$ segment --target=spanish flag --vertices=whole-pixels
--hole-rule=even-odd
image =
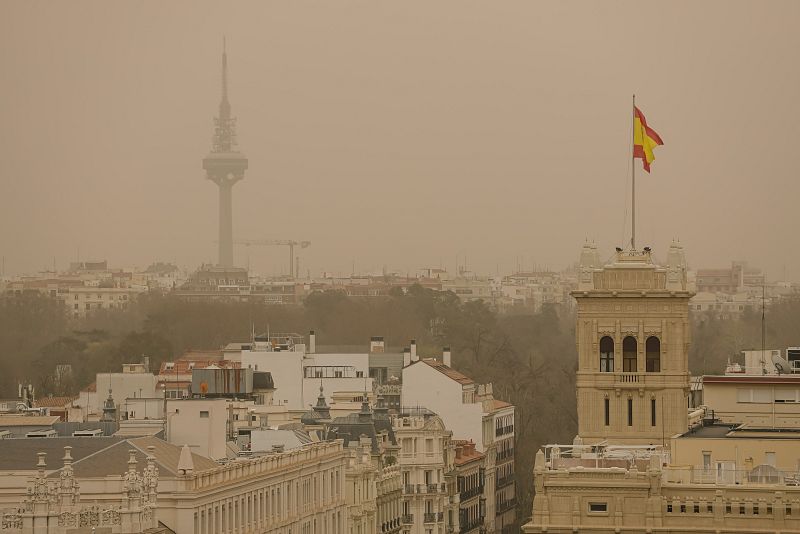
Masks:
[[[653,149],[657,146],[663,145],[663,141],[657,133],[647,125],[646,120],[643,114],[638,108],[634,106],[634,124],[633,147],[633,157],[641,159],[645,171],[650,172],[650,165],[655,159]]]

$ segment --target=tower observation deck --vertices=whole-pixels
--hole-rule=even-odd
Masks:
[[[248,161],[245,155],[237,150],[236,127],[236,120],[231,114],[231,107],[228,100],[227,81],[227,59],[226,48],[223,41],[222,68],[222,92],[218,115],[214,120],[214,131],[211,151],[203,160],[203,168],[206,172],[206,178],[214,182],[219,187],[219,206],[218,265],[226,267],[233,267],[233,238],[232,221],[233,217],[232,196],[232,188],[236,183],[244,178],[244,173],[248,166]]]

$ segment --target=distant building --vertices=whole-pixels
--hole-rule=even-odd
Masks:
[[[696,292],[725,293],[731,294],[739,292],[748,287],[755,287],[760,288],[766,284],[766,278],[760,269],[750,268],[745,261],[734,261],[729,269],[698,269],[696,273]]]

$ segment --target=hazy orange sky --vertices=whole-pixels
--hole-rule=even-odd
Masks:
[[[631,94],[665,142],[649,176],[637,170],[639,243],[662,253],[673,237],[681,238],[692,266],[725,266],[735,258],[766,268],[770,277],[800,279],[797,214],[800,189],[795,151],[800,134],[800,2],[775,2],[352,1],[192,2],[4,2],[0,22],[0,71],[2,75],[0,147],[0,248],[9,274],[66,264],[76,258],[106,258],[114,265],[146,265],[157,259],[191,267],[216,259],[217,191],[201,170],[220,96],[220,55],[223,34],[227,35],[232,108],[239,121],[240,149],[249,156],[250,170],[234,190],[234,235],[241,238],[289,238],[314,242],[303,254],[303,273],[380,270],[383,265],[404,272],[431,265],[453,268],[457,257],[479,272],[509,271],[518,260],[559,269],[574,261],[585,238],[594,238],[605,253],[627,240]],[[268,274],[287,272],[284,248],[251,250],[252,271]],[[245,251],[237,249],[237,263],[245,264]]]

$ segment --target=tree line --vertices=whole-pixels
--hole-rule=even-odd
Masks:
[[[416,339],[422,356],[438,356],[443,346],[451,346],[453,367],[481,382],[493,382],[495,396],[516,406],[516,467],[519,515],[524,519],[530,509],[533,489],[531,479],[535,450],[547,443],[570,443],[577,431],[575,380],[577,358],[574,335],[575,317],[571,308],[552,305],[535,313],[526,309],[500,315],[481,301],[461,302],[455,295],[413,286],[406,292],[398,290],[381,299],[350,298],[339,292],[312,292],[301,306],[269,306],[252,302],[220,302],[190,303],[168,295],[143,295],[126,310],[101,311],[84,318],[71,318],[64,313],[63,305],[45,296],[29,295],[0,298],[0,397],[14,397],[19,382],[34,383],[38,395],[73,395],[93,381],[97,372],[119,371],[123,362],[137,362],[148,355],[153,369],[191,349],[217,349],[230,342],[249,340],[252,332],[317,332],[318,344],[367,346],[370,336],[383,335],[388,346],[407,346],[410,339]],[[712,314],[693,314],[690,368],[694,374],[723,372],[728,359],[736,361],[741,350],[761,347],[761,313],[746,313],[735,319],[724,319]],[[766,312],[766,347],[771,348],[800,345],[800,300],[776,304]]]

